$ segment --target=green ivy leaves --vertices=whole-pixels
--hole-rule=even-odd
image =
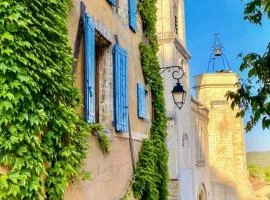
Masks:
[[[69,180],[73,179],[80,175],[84,160],[87,154],[87,139],[89,129],[75,112],[75,106],[79,104],[79,91],[73,86],[72,65],[72,57],[68,43],[66,23],[69,7],[69,0],[25,0],[21,1],[11,0],[5,0],[0,3],[0,111],[1,115],[0,122],[0,165],[7,169],[6,173],[0,174],[0,199],[18,200],[23,199],[63,199]]]
[[[148,41],[147,43],[141,43],[140,47],[141,63],[145,79],[151,88],[153,112],[153,119],[150,139],[144,141],[140,152],[138,161],[135,172],[133,185],[134,197],[144,200],[164,200],[168,199],[168,152],[166,142],[166,127],[167,121],[165,113],[164,90],[160,73],[160,68],[157,56],[158,48],[158,43],[156,33],[156,20],[157,22],[156,13],[157,12],[156,5],[156,0],[140,0],[138,5],[139,11],[142,17],[144,33]]]

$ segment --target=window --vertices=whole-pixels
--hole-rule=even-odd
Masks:
[[[176,5],[174,5],[174,31],[177,36],[178,34],[178,6]]]
[[[128,130],[128,75],[127,54],[126,50],[122,48],[117,44],[114,47],[113,51],[114,67],[114,122],[115,130],[118,132],[127,132]]]
[[[199,126],[199,125],[195,127],[195,129],[197,136],[197,165],[204,165],[205,163],[205,158],[204,154],[205,148],[205,144],[204,146],[205,142],[204,137],[203,130],[202,126]]]
[[[85,46],[84,55],[85,53],[84,60],[85,65],[84,68],[84,76],[85,74],[84,81],[84,93],[85,93],[84,97],[85,121],[89,123],[94,123],[95,121],[95,72],[96,68],[95,61],[96,63],[95,54],[95,26],[93,18],[89,15],[85,13]]]
[[[116,0],[107,0],[111,5],[116,6]]]
[[[175,15],[174,21],[175,25],[175,32],[177,36],[178,34],[178,17]]]
[[[129,25],[132,31],[136,32],[137,30],[137,5],[136,0],[129,0]]]
[[[148,100],[149,102],[148,92],[143,84],[138,83],[137,86],[137,97],[138,117],[142,119],[148,119],[148,107],[149,103]]]
[[[84,43],[85,41],[84,48],[84,104],[85,122],[92,123],[99,122],[99,105],[100,99],[99,101],[100,91],[99,93],[100,88],[99,85],[100,79],[99,75],[102,68],[102,62],[104,58],[104,52],[109,48],[107,48],[111,43],[100,33],[95,29],[95,24],[93,19],[90,15],[86,14],[85,17],[85,32],[84,36],[85,38]]]

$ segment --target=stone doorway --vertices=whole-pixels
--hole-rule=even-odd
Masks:
[[[197,200],[207,200],[206,191],[204,185],[205,184],[202,184],[199,189],[198,197]]]

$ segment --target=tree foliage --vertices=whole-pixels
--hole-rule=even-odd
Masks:
[[[237,115],[238,117],[242,117],[246,115],[249,117],[248,121],[246,125],[246,130],[249,131],[262,119],[262,128],[270,128],[270,42],[266,49],[266,52],[262,55],[255,53],[250,53],[244,56],[240,55],[242,57],[243,61],[240,67],[240,71],[248,71],[248,77],[244,80],[240,80],[237,84],[239,87],[235,93],[231,91],[226,94],[227,98],[232,100],[232,109],[236,106],[240,107],[241,111]],[[261,25],[263,18],[264,14],[270,19],[270,0],[252,0],[246,4],[246,7],[244,11],[244,18],[252,23]]]
[[[248,168],[249,174],[250,176],[255,178],[258,179],[267,181],[269,184],[270,180],[270,167],[263,167],[256,165],[249,165]]]

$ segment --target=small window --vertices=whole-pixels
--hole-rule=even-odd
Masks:
[[[129,0],[129,26],[132,31],[135,32],[137,31],[137,3],[136,1],[138,0]]]
[[[120,47],[117,43],[116,45],[115,43],[113,51],[114,73],[114,121],[115,129],[116,131],[121,133],[129,131],[128,130],[128,57],[127,52],[124,48]]]
[[[205,148],[205,143],[204,139],[203,128],[198,126],[196,126],[195,129],[197,136],[197,148],[196,146],[197,150],[197,165],[205,165],[205,154],[204,156]]]
[[[116,1],[118,0],[107,0],[111,5],[116,6]]]
[[[175,32],[177,36],[178,34],[178,17],[176,15],[174,21],[175,19]]]
[[[148,95],[149,96],[148,92],[143,84],[138,83],[137,86],[137,99],[138,113],[138,117],[142,119],[148,119],[148,111],[149,99]]]

